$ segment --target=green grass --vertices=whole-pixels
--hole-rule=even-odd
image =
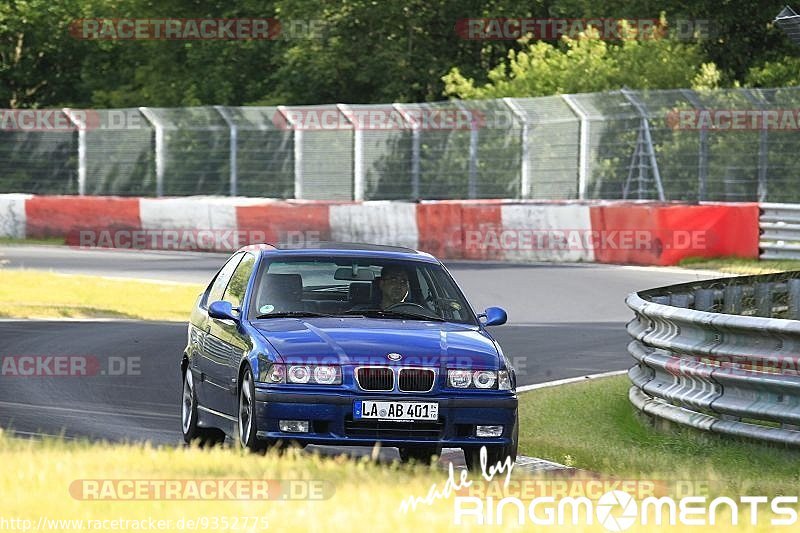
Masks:
[[[709,258],[689,258],[682,260],[679,264],[680,267],[691,269],[711,270],[740,275],[749,275],[773,273],[787,271],[800,270],[800,260],[769,260],[747,259],[735,257],[707,259]]]
[[[40,516],[56,519],[138,519],[173,520],[167,531],[177,531],[176,521],[182,519],[227,519],[232,525],[234,517],[258,517],[268,520],[268,528],[245,528],[243,523],[226,531],[275,531],[335,530],[361,523],[360,531],[464,531],[452,524],[452,500],[441,500],[430,506],[424,504],[407,514],[400,511],[400,502],[410,496],[425,497],[432,484],[443,485],[447,474],[429,467],[402,467],[397,463],[382,466],[365,459],[329,458],[293,453],[281,456],[271,453],[265,456],[246,454],[233,447],[206,449],[178,447],[155,447],[145,444],[116,444],[77,442],[50,439],[42,441],[13,439],[3,436],[0,430],[0,461],[4,465],[0,479],[0,491],[3,495],[1,518],[31,518],[35,527]],[[327,499],[281,501],[278,491],[271,496],[278,499],[252,499],[196,501],[154,500],[126,501],[76,499],[69,488],[82,480],[109,480],[183,480],[296,480],[316,480]],[[54,532],[71,530],[63,526],[51,528]],[[225,531],[218,526],[205,531]]]
[[[20,238],[0,237],[0,246],[21,245],[65,245],[65,237],[32,238]]]
[[[540,457],[606,475],[656,479],[699,479],[711,481],[716,488],[729,494],[795,494],[800,481],[800,451],[741,441],[682,428],[658,431],[636,414],[626,395],[631,383],[625,375],[533,391],[520,394],[520,449],[522,454]]]
[[[199,285],[127,280],[78,275],[68,275],[37,271],[0,269],[0,317],[27,318],[117,318],[186,321],[193,304],[203,287]]]

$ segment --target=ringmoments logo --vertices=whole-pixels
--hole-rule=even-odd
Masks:
[[[425,497],[408,497],[399,505],[402,512],[413,512],[421,504],[431,505],[438,500],[453,499],[453,524],[460,527],[487,526],[517,526],[521,525],[592,528],[614,532],[645,530],[649,527],[700,527],[719,526],[728,527],[751,526],[776,529],[797,527],[798,513],[798,497],[789,495],[773,497],[747,495],[736,497],[714,495],[714,482],[698,480],[614,479],[584,478],[570,476],[537,478],[533,477],[511,478],[512,464],[487,465],[483,460],[481,474],[473,480],[465,469],[457,478],[451,463],[447,480],[441,487],[433,485]],[[505,479],[494,480],[496,475],[506,473]]]

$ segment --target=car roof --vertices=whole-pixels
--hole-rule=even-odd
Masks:
[[[299,244],[256,244],[243,247],[239,250],[253,251],[258,250],[265,256],[333,256],[358,257],[413,260],[438,263],[437,259],[430,254],[410,248],[398,246],[381,245],[368,243],[327,242],[310,242]]]

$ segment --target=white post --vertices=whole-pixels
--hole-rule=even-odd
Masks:
[[[85,117],[80,117],[72,110],[64,107],[63,111],[72,124],[77,128],[78,138],[78,194],[83,197],[86,193],[87,163],[86,130],[86,122]]]
[[[303,133],[302,129],[297,129],[295,124],[288,113],[286,106],[278,106],[278,111],[283,117],[287,125],[292,128],[294,143],[294,199],[303,199],[303,168],[302,151]]]
[[[154,129],[155,135],[155,156],[156,178],[156,196],[159,197],[163,196],[165,167],[165,155],[164,130],[163,125],[158,119],[154,112],[146,107],[139,107],[139,110],[146,119],[150,122]]]
[[[229,167],[230,165],[230,196],[237,196],[238,167],[237,164],[238,138],[238,128],[229,112],[224,106],[216,105],[214,107],[226,123],[230,130]]]
[[[353,163],[354,168],[353,175],[353,199],[356,201],[363,201],[365,196],[366,180],[363,156],[363,131],[357,122],[351,118],[351,110],[349,106],[345,104],[337,104],[337,108],[352,126],[354,130]]]
[[[520,195],[522,199],[530,199],[531,175],[529,157],[529,127],[525,113],[514,100],[513,98],[505,97],[503,101],[521,125],[521,163],[520,186]]]
[[[473,199],[477,198],[477,170],[478,148],[478,129],[472,112],[466,108],[460,100],[455,100],[455,104],[467,115],[470,121],[469,163],[468,168],[468,198]]]
[[[588,165],[589,159],[588,155],[589,147],[589,121],[588,116],[579,105],[572,95],[562,95],[562,97],[573,112],[580,121],[579,146],[578,183],[578,199],[582,200],[586,199],[586,192],[588,180]]]

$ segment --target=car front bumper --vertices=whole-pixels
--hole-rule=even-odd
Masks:
[[[401,398],[394,394],[378,395],[358,395],[339,392],[315,393],[280,392],[263,388],[256,388],[256,404],[257,438],[271,440],[292,440],[302,444],[315,444],[369,446],[379,442],[387,446],[428,445],[447,447],[475,447],[483,445],[507,445],[511,443],[513,428],[516,420],[518,403],[516,395],[512,393],[482,397],[473,394],[469,397],[433,396],[403,394]],[[353,420],[353,408],[355,400],[378,400],[412,402],[436,402],[439,406],[439,419],[435,422],[378,422],[371,420]],[[283,432],[279,430],[279,420],[306,420],[310,422],[309,433]],[[476,425],[503,425],[503,434],[499,437],[476,437]]]

